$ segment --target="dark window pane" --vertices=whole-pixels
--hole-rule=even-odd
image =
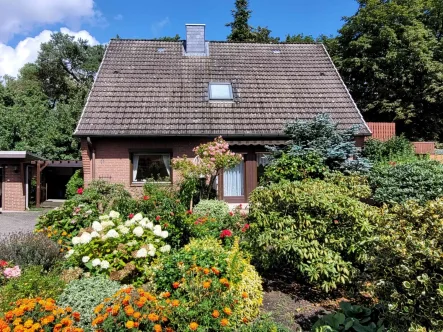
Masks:
[[[133,181],[138,182],[150,181],[163,182],[170,182],[170,156],[166,154],[151,154],[147,155],[134,155],[133,160],[134,173],[133,176]]]

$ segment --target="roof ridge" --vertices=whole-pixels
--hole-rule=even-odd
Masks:
[[[304,45],[308,44],[317,45],[323,45],[323,43],[319,42],[285,42],[275,43],[253,42],[238,42],[234,41],[212,40],[207,40],[206,42],[212,43],[229,44],[233,44],[256,45]],[[110,41],[152,41],[157,42],[176,43],[183,42],[186,40],[182,39],[177,41],[165,40],[152,39],[134,38],[111,38]]]

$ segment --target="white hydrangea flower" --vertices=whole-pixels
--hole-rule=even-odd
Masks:
[[[143,219],[139,222],[140,226],[145,227],[143,228],[151,229],[152,231],[153,227],[153,223],[151,222],[146,218]]]
[[[95,220],[92,224],[92,229],[93,227],[94,231],[99,232],[103,230],[102,224],[100,222],[96,221]]]
[[[162,231],[160,235],[162,238],[167,238],[169,234],[168,235],[168,231]]]
[[[82,258],[82,262],[85,263],[89,262],[90,258],[89,256],[83,256]]]
[[[107,238],[118,238],[119,236],[118,232],[116,230],[112,229],[108,231],[105,236]]]
[[[112,219],[116,219],[120,217],[120,213],[116,211],[112,211],[109,213],[109,217]]]
[[[115,224],[111,221],[102,221],[101,224],[103,229],[107,229],[106,228],[115,226]]]
[[[126,227],[129,227],[135,224],[136,222],[132,219],[130,220],[126,220],[124,224]]]
[[[123,234],[128,234],[129,232],[129,228],[127,228],[127,227],[123,225],[120,225],[116,228]]]
[[[139,243],[135,240],[133,240],[131,241],[126,243],[127,246],[133,246]]]
[[[142,227],[138,226],[135,229],[134,227],[133,234],[139,237],[141,237],[143,235],[144,231]]]
[[[139,249],[136,253],[136,257],[139,258],[147,257],[148,251],[144,248]]]
[[[92,261],[92,266],[95,267],[100,265],[101,264],[101,260],[98,258],[94,259]]]
[[[98,232],[96,231],[94,231],[90,233],[92,238],[96,238],[100,236]]]
[[[160,225],[156,225],[153,227],[153,231],[156,232],[161,232],[161,226]]]
[[[108,269],[110,267],[110,263],[108,261],[104,260],[102,262],[101,260],[100,267],[103,269]]]
[[[141,221],[143,219],[143,215],[141,213],[137,213],[132,219],[132,220],[137,221]]]
[[[72,243],[74,246],[79,244],[81,243],[80,241],[80,237],[76,237],[78,236],[72,238]]]
[[[109,220],[109,216],[107,215],[101,215],[103,216],[99,216],[99,220],[102,221],[104,221]]]
[[[151,244],[146,245],[148,246],[148,250],[150,251],[155,250],[155,246]]]
[[[69,258],[72,254],[74,254],[75,251],[72,249],[70,250],[69,250],[65,256],[65,258]]]
[[[160,248],[159,247],[160,252],[165,253],[170,251],[171,250],[171,246],[170,245],[166,245],[164,246]]]
[[[86,232],[84,232],[80,237],[80,243],[85,244],[89,243],[92,239],[92,237],[90,233]]]
[[[148,251],[148,255],[153,256],[155,256],[156,249],[157,248],[153,247],[149,249],[151,250]]]

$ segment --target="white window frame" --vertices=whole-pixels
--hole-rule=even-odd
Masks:
[[[171,159],[171,155],[170,153],[162,152],[139,152],[135,153],[132,153],[131,159],[132,165],[132,169],[131,180],[132,184],[143,184],[147,182],[146,179],[139,181],[136,180],[137,171],[135,166],[133,165],[137,164],[137,170],[138,168],[138,160],[136,164],[135,162],[135,157],[138,156],[147,156],[151,155],[160,156],[166,156],[168,157],[169,169],[169,177],[170,181],[154,181],[151,183],[166,184],[171,184],[172,182],[172,174]]]
[[[232,84],[227,82],[210,82],[209,85],[208,89],[209,95],[209,100],[212,101],[232,101],[234,100],[233,93]],[[212,86],[221,86],[219,85],[224,85],[229,87],[229,97],[223,98],[217,98],[213,97],[212,92]]]

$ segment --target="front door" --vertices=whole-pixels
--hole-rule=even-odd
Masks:
[[[223,174],[223,197],[226,202],[231,203],[246,203],[245,176],[245,162],[244,160],[239,164],[233,168],[225,170]]]

